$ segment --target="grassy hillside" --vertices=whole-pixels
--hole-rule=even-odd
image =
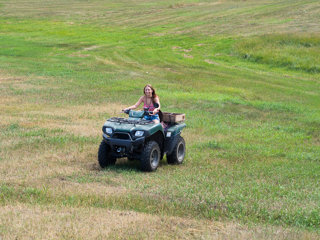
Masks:
[[[45,0],[0,1],[0,238],[82,238],[112,239],[183,238],[237,238],[318,239],[320,223],[320,137],[320,37],[319,30],[320,2],[311,0],[212,1],[90,0],[51,1]],[[120,159],[114,167],[102,170],[97,163],[97,151],[102,138],[101,128],[106,119],[112,116],[123,116],[120,110],[136,102],[147,83],[152,83],[160,97],[162,110],[186,113],[186,128],[183,133],[187,146],[187,155],[182,166],[170,166],[163,159],[157,172],[149,174],[140,171],[139,163]]]

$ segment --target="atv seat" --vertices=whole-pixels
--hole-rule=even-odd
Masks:
[[[160,123],[163,122],[163,114],[161,110],[159,110],[158,114],[160,121]]]

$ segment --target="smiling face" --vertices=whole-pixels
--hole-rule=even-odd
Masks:
[[[144,92],[147,97],[152,97],[153,90],[148,86],[146,88],[145,86]]]

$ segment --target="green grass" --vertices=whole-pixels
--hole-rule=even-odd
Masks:
[[[239,56],[249,61],[267,64],[276,67],[282,67],[290,69],[306,71],[312,73],[320,73],[320,68],[319,61],[320,63],[319,54],[320,39],[318,35],[309,36],[291,35],[287,34],[285,35],[273,35],[261,36],[243,41],[236,46],[236,51]]]
[[[320,219],[319,157],[320,111],[319,58],[320,36],[317,31],[319,5],[317,1],[221,1],[214,4],[210,1],[123,1],[61,1],[55,4],[49,1],[22,1],[0,1],[0,87],[1,123],[0,162],[5,163],[0,169],[3,178],[0,187],[0,202],[3,206],[22,203],[45,205],[88,207],[139,211],[154,214],[239,222],[246,224],[265,224],[303,229],[319,235]],[[183,166],[170,166],[163,160],[156,173],[148,174],[139,171],[139,163],[122,161],[113,167],[103,170],[91,166],[97,164],[97,151],[101,137],[99,132],[104,121],[113,115],[110,107],[134,104],[142,94],[143,86],[148,83],[155,85],[163,111],[186,113],[186,128],[183,133],[187,143],[187,154]],[[60,192],[49,182],[58,178],[81,185],[94,184],[94,190],[107,186],[126,189],[126,195],[104,196],[80,192]],[[29,171],[18,171],[18,166],[27,162],[31,163]],[[47,175],[42,166],[50,165]],[[105,107],[106,111],[93,110],[97,107]]]

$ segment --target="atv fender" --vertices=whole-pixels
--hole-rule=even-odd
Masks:
[[[181,134],[181,132],[180,132],[174,136],[172,136],[169,138],[166,137],[165,141],[164,150],[163,152],[170,155],[172,152]]]
[[[185,123],[181,123],[179,124],[175,124],[169,127],[165,134],[165,143],[163,152],[167,154],[171,154],[181,134],[182,129],[186,127],[186,125]],[[171,136],[168,136],[169,131],[171,134]]]

